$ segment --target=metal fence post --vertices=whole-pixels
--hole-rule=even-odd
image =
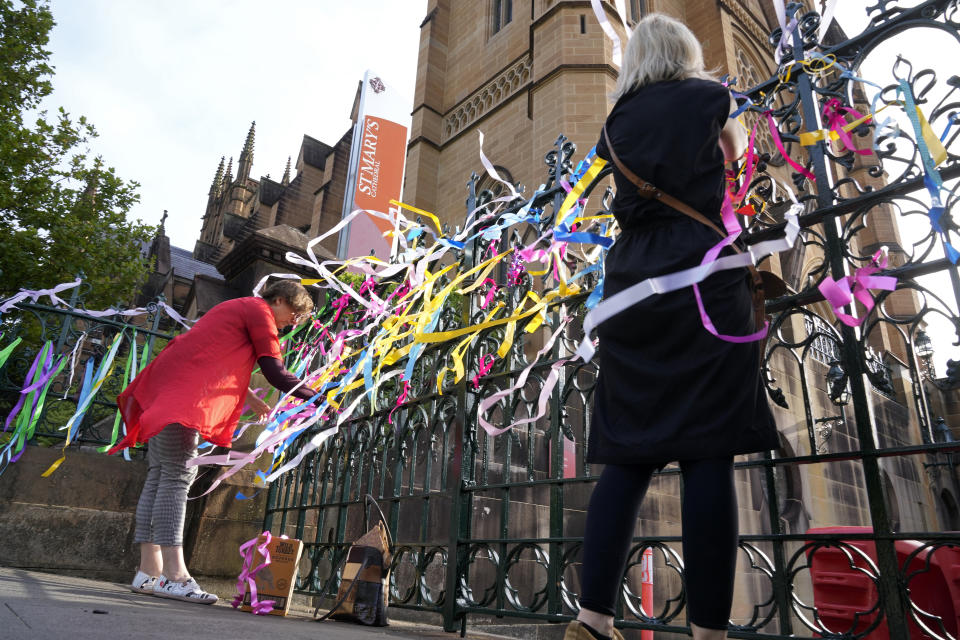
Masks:
[[[849,373],[856,426],[861,451],[865,454],[862,461],[870,513],[874,531],[879,573],[878,578],[882,612],[887,621],[891,639],[908,639],[906,616],[897,578],[899,571],[893,539],[886,538],[891,532],[877,457],[871,455],[878,449],[864,378],[866,372],[858,346],[858,330],[843,323],[839,329],[842,339],[841,352],[844,368]],[[826,143],[822,140],[807,148],[816,180],[818,207],[825,209],[834,204],[833,180],[826,161]],[[824,219],[823,225],[826,241],[826,252],[832,278],[839,279],[847,275],[843,247],[837,228],[840,218],[836,216]],[[797,84],[806,129],[812,131],[821,129],[820,106],[807,71],[800,71]],[[803,25],[799,24],[793,34],[793,56],[796,63],[805,60]],[[787,11],[796,11],[803,7],[792,2]]]
[[[443,627],[448,632],[456,631],[458,621],[461,634],[466,634],[466,615],[459,611],[458,601],[461,581],[466,582],[468,578],[468,549],[461,544],[461,540],[469,539],[472,531],[471,522],[473,510],[473,493],[470,489],[474,484],[474,460],[476,441],[475,425],[469,424],[467,382],[464,378],[456,387],[457,406],[454,433],[455,442],[459,442],[459,459],[455,455],[452,472],[448,476],[448,494],[450,498],[450,519],[443,613]],[[466,204],[468,213],[476,208],[476,182],[478,177],[474,172],[467,184],[468,196]],[[465,268],[470,268],[478,262],[476,241],[468,243],[464,256]],[[471,295],[462,299],[461,315],[464,326],[468,326],[473,309]]]

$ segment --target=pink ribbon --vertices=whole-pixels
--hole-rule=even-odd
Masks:
[[[495,354],[485,354],[482,358],[477,375],[473,377],[472,382],[475,389],[479,389],[479,379],[489,373],[492,369],[496,359]]]
[[[375,284],[375,279],[371,276],[363,283],[357,292],[358,295],[361,296],[367,292],[372,290]]]
[[[755,138],[757,127],[757,123],[755,123],[750,134],[745,161],[746,168],[741,187],[739,190],[731,195],[733,202],[738,204],[742,202],[748,192],[755,168]]]
[[[331,319],[331,324],[336,322],[344,310],[347,306],[349,302],[349,296],[345,294],[339,298],[335,301],[331,303],[331,306],[337,310],[332,320]]]
[[[484,300],[481,305],[481,308],[485,309],[490,303],[493,299],[497,292],[498,288],[495,281],[491,278],[486,278],[480,286],[484,286],[489,283],[490,287],[487,292]]]
[[[400,408],[403,403],[407,401],[410,389],[410,382],[404,379],[402,390],[397,399],[396,405],[394,407],[391,411],[388,416],[388,423],[392,425],[392,416],[395,411]]]
[[[234,609],[242,606],[247,586],[251,594],[251,605],[252,613],[256,615],[268,615],[273,609],[275,604],[274,600],[260,601],[258,597],[255,578],[256,574],[271,563],[270,554],[268,548],[272,538],[270,531],[264,531],[262,535],[254,538],[240,546],[239,551],[244,561],[242,570],[238,577],[237,584],[238,592],[231,604]],[[259,566],[252,568],[256,551],[260,553],[264,560]],[[257,542],[261,537],[265,540],[257,547]],[[280,537],[286,539],[286,534]]]
[[[815,176],[807,169],[792,159],[783,146],[777,126],[770,111],[766,111],[766,115],[768,120],[769,129],[775,145],[782,156],[789,165],[797,171],[812,181],[815,181]]]
[[[543,347],[536,353],[531,362],[517,377],[514,384],[483,399],[478,406],[477,421],[489,436],[495,437],[515,427],[537,421],[547,413],[550,396],[559,379],[561,369],[571,358],[559,360],[551,365],[550,371],[542,383],[541,390],[537,402],[537,413],[530,417],[518,420],[504,427],[496,427],[487,420],[486,416],[492,407],[511,394],[520,392],[526,384],[527,379],[534,368],[540,364],[540,358],[549,353],[554,343],[562,333],[572,318],[568,316],[563,316],[556,331],[552,334]],[[562,308],[560,313],[565,314],[566,310]]]
[[[837,98],[832,98],[823,105],[822,114],[826,120],[828,128],[837,134],[844,148],[860,155],[868,155],[872,154],[872,149],[868,148],[861,149],[856,147],[849,132],[845,131],[844,127],[847,123],[843,114],[848,113],[856,120],[864,117],[856,110],[849,107],[844,107],[841,101]]]
[[[721,250],[735,241],[741,232],[741,228],[736,218],[729,195],[726,193],[722,207],[722,219],[728,235],[708,251],[701,262],[701,266],[716,260]],[[766,321],[763,327],[753,333],[741,336],[736,336],[721,334],[715,327],[705,309],[700,290],[699,284],[693,284],[693,290],[702,324],[707,331],[721,340],[733,343],[746,343],[759,340],[766,336],[769,325]]]
[[[897,278],[890,276],[878,276],[872,275],[887,266],[887,257],[882,255],[882,251],[877,251],[874,255],[872,261],[875,266],[867,266],[856,269],[853,275],[836,280],[826,277],[817,287],[832,307],[837,318],[847,326],[856,327],[860,325],[871,311],[875,305],[870,289],[892,291],[896,289]],[[865,314],[859,319],[840,311],[845,306],[852,303],[855,298],[865,307]]]

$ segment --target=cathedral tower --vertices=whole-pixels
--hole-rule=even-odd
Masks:
[[[484,173],[479,160],[478,132],[484,132],[484,152],[505,179],[525,185],[529,196],[545,177],[544,157],[561,133],[576,144],[578,159],[595,144],[610,105],[607,96],[614,88],[618,71],[613,62],[613,50],[587,0],[485,0],[474,2],[430,0],[421,27],[421,42],[408,151],[404,198],[411,203],[435,213],[453,226],[464,218],[464,182],[472,172]],[[648,12],[664,12],[685,21],[702,41],[708,68],[743,75],[745,82],[766,77],[774,71],[765,61],[770,58],[766,37],[776,23],[771,3],[755,0],[630,0],[625,3],[630,26]],[[627,38],[608,0],[604,5],[611,22],[618,27],[624,46]],[[485,178],[480,188],[492,185]]]

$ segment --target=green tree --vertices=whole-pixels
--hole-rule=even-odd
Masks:
[[[138,183],[122,179],[98,157],[89,157],[85,145],[98,134],[83,115],[73,120],[61,106],[54,117],[41,109],[41,102],[53,91],[53,72],[46,47],[55,21],[45,0],[0,0],[0,272],[0,297],[7,297],[22,288],[47,288],[71,279],[82,270],[92,288],[86,299],[89,308],[100,308],[131,299],[149,271],[149,265],[140,252],[141,243],[153,235],[155,228],[126,219],[131,206],[138,201]]]

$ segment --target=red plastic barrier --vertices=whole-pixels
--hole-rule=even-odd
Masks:
[[[844,550],[835,547],[821,547],[814,553],[807,551],[815,603],[821,623],[832,633],[861,633],[871,625],[878,615],[876,611],[865,615],[878,601],[877,589],[869,574],[873,573],[866,562],[854,551],[846,550],[853,558],[853,568]],[[960,617],[960,549],[943,547],[936,550],[932,557],[929,570],[925,570],[929,549],[923,550],[912,559],[906,572],[911,601],[924,612],[942,618],[944,627],[953,637],[957,637],[958,621]],[[845,534],[872,534],[872,527],[825,527],[809,529],[807,534],[826,534],[841,537]],[[895,544],[898,566],[903,568],[909,555],[924,545],[916,540],[897,540]],[[877,561],[875,543],[869,540],[842,540],[861,551],[876,565]],[[912,617],[908,615],[911,640],[933,639]],[[865,640],[889,640],[888,624],[884,620],[866,636]],[[940,627],[935,618],[917,614],[921,621],[939,634]],[[867,573],[860,572],[857,568],[863,568]]]

